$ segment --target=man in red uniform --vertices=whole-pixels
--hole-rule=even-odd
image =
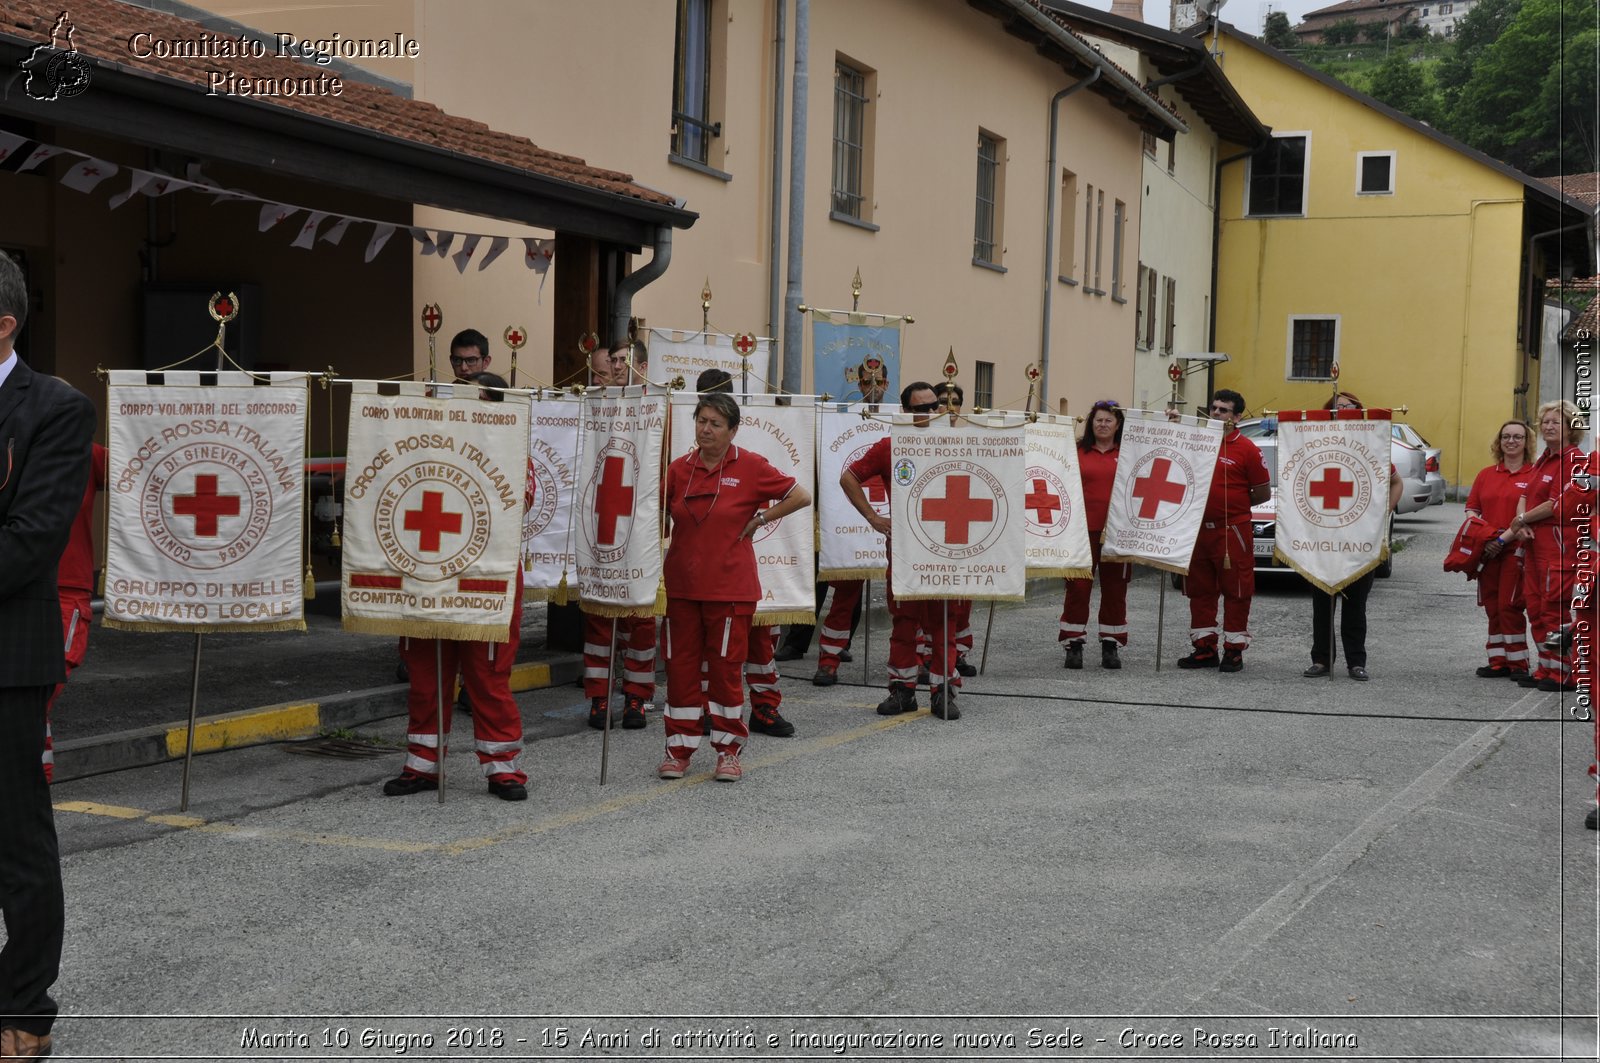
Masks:
[[[96,442],[93,446],[91,472],[78,513],[74,520],[67,546],[58,564],[57,581],[60,596],[66,671],[69,676],[85,660],[91,617],[91,596],[93,592],[95,553],[92,525],[96,493],[106,486],[106,449]],[[46,725],[43,767],[47,782],[53,782],[53,738],[49,720],[51,711],[65,683],[56,685],[46,706]]]
[[[932,712],[949,721],[961,716],[955,698],[961,679],[955,668],[957,653],[953,637],[954,625],[946,623],[947,602],[940,600],[897,601],[890,591],[887,598],[892,620],[888,665],[889,679],[888,696],[876,709],[881,716],[917,711],[915,690],[920,664],[917,649],[919,628],[930,636],[932,652],[929,664]],[[841,473],[840,484],[850,502],[875,530],[888,537],[892,520],[875,512],[869,501],[862,484],[877,476],[890,483],[892,436],[884,436]],[[932,385],[920,381],[907,385],[901,393],[902,410],[914,414],[916,427],[926,427],[940,404]]]
[[[520,567],[515,577],[515,597],[506,641],[495,643],[469,640],[401,638],[401,654],[409,672],[407,755],[401,774],[383,784],[384,796],[402,796],[438,789],[438,761],[448,751],[439,749],[440,724],[438,683],[452,683],[459,673],[470,701],[475,749],[490,794],[507,801],[527,800],[527,776],[518,763],[523,737],[522,718],[508,685],[520,641],[523,583]],[[473,373],[472,380],[489,388],[506,388],[505,381],[492,373]],[[442,731],[449,735],[453,703],[447,688],[443,697]],[[525,508],[533,502],[534,482],[530,476],[525,486]],[[488,401],[503,401],[502,391],[483,391]]]
[[[646,725],[646,707],[654,699],[657,651],[656,620],[652,617],[610,618],[584,612],[584,693],[590,700],[588,725],[596,729],[606,728],[610,696],[613,634],[621,647],[623,659],[623,681],[621,686],[624,702],[621,726],[627,729],[643,729]],[[639,384],[647,381],[647,355],[642,343],[635,354],[631,376],[628,365],[628,346],[622,346],[607,354],[597,351],[591,358],[591,381],[594,386],[620,386],[630,383]]]
[[[955,669],[962,677],[974,677],[977,673],[977,667],[968,663],[967,656],[974,648],[975,638],[971,626],[973,599],[955,599],[949,603],[950,624],[955,630],[954,638],[956,649]],[[964,389],[958,384],[951,382],[942,382],[935,387],[936,395],[941,402],[940,412],[949,414],[952,426],[957,423],[964,406]]]
[[[1250,519],[1252,506],[1270,498],[1270,476],[1257,446],[1237,430],[1245,408],[1244,398],[1236,391],[1221,388],[1214,394],[1210,407],[1211,418],[1225,420],[1225,432],[1186,583],[1190,604],[1192,653],[1178,661],[1179,668],[1191,669],[1217,667],[1224,673],[1243,669],[1242,655],[1250,640],[1248,621],[1254,586],[1253,534]],[[1217,623],[1219,594],[1222,599],[1221,655],[1219,659]]]

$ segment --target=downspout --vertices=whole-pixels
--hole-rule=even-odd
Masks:
[[[1212,205],[1213,221],[1208,338],[1207,349],[1215,353],[1217,346],[1216,338],[1218,303],[1218,279],[1220,259],[1220,236],[1222,171],[1225,166],[1254,156],[1266,148],[1270,140],[1253,149],[1219,160],[1215,168]],[[1205,397],[1208,402],[1215,389],[1215,360],[1207,364],[1207,385]]]
[[[783,199],[781,182],[784,156],[783,146],[784,86],[783,69],[786,52],[787,0],[775,0],[776,32],[774,46],[771,178],[769,224],[769,336],[779,337],[783,316],[783,306],[780,285],[779,258],[782,245],[780,234]],[[781,378],[781,352],[776,338],[769,348],[769,361],[764,376],[769,381]]]
[[[664,225],[657,228],[652,258],[646,265],[622,278],[616,287],[610,335],[613,344],[619,343],[628,333],[634,295],[644,287],[662,275],[670,264],[672,247],[672,229]]]
[[[1057,270],[1053,268],[1054,234],[1057,180],[1056,176],[1059,105],[1068,97],[1094,84],[1102,76],[1103,68],[1097,65],[1088,76],[1056,93],[1049,104],[1049,141],[1046,192],[1047,209],[1044,230],[1044,254],[1042,315],[1039,364],[1040,371],[1039,410],[1047,410],[1046,398],[1048,394],[1053,298],[1055,290]]]
[[[797,395],[802,389],[802,317],[799,307],[802,300],[805,181],[808,109],[808,77],[809,0],[795,0],[796,22],[791,131],[787,272],[783,337],[782,391]]]

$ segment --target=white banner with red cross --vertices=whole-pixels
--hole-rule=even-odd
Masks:
[[[307,402],[305,373],[173,372],[112,371],[108,391],[108,527],[103,618],[107,627],[147,631],[303,630],[306,583],[304,490]]]
[[[585,612],[600,616],[647,617],[664,614],[660,489],[668,391],[654,386],[607,387],[584,394],[576,507],[574,516],[579,598]]]
[[[1127,409],[1110,504],[1102,541],[1102,561],[1134,562],[1186,575],[1193,555],[1224,432],[1223,422],[1184,417],[1172,421],[1162,412]]]
[[[815,623],[813,523],[808,509],[761,526],[752,537],[763,599],[758,604],[754,621],[765,624]],[[732,444],[758,454],[808,490],[815,478],[815,406],[812,397],[786,398],[780,406],[776,396],[762,395],[739,399],[740,423]],[[673,394],[669,454],[675,458],[695,449],[694,410],[700,396],[694,392]]]
[[[817,426],[817,484],[816,500],[818,579],[822,581],[841,581],[883,578],[888,564],[887,544],[883,536],[872,528],[848,500],[839,485],[842,472],[891,431],[887,420],[868,413],[878,408],[858,404],[829,403],[818,407]],[[869,501],[876,512],[886,517],[890,514],[888,488],[881,478],[873,477],[862,485]]]
[[[576,553],[572,518],[577,480],[582,399],[571,393],[547,391],[535,393],[531,407],[528,464],[532,497],[523,521],[522,546],[525,601],[553,600],[565,605],[570,580],[576,580]]]
[[[1279,457],[1275,501],[1275,554],[1320,589],[1333,594],[1373,570],[1387,557],[1391,448],[1391,410],[1337,410],[1280,411],[1278,442]]]
[[[407,382],[356,381],[352,386],[343,516],[342,591],[344,628],[360,632],[477,641],[504,641],[515,604],[527,483],[529,396],[507,392],[501,402],[483,401],[478,388]]]
[[[1091,578],[1093,571],[1073,417],[1044,413],[1024,430],[1027,450],[1022,502],[1027,534],[1025,553],[1029,577]]]
[[[749,333],[727,334],[708,332],[689,332],[650,328],[648,349],[651,380],[667,381],[681,375],[687,388],[692,390],[700,373],[708,369],[721,369],[731,374],[734,392],[764,393],[768,390],[766,380],[772,340]],[[745,384],[743,361],[747,357],[750,361],[748,389]]]
[[[954,425],[948,416],[935,416],[927,426],[916,426],[914,414],[893,415],[891,454],[891,588],[897,598],[1023,600],[1026,588],[1025,525],[1023,480],[1026,463],[1025,416],[1014,412],[961,416]]]

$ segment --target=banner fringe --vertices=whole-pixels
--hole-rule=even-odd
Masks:
[[[1027,567],[1025,571],[1026,579],[1059,577],[1065,579],[1093,579],[1093,568],[1051,567]]]
[[[894,591],[894,598],[898,601],[938,601],[943,600],[956,601],[961,600],[1003,602],[1026,602],[1026,595],[966,595],[938,594],[902,594]]]
[[[564,569],[560,580],[549,599],[555,605],[564,607],[572,603],[569,587],[565,570]]]
[[[817,619],[816,614],[808,609],[798,609],[794,610],[779,610],[767,612],[758,611],[752,619],[752,623],[769,625],[790,624],[815,625]]]
[[[864,580],[880,580],[885,578],[887,574],[887,568],[861,569],[851,569],[836,568],[832,569],[818,569],[817,582],[842,582]]]
[[[199,634],[272,632],[285,631],[306,631],[305,619],[278,621],[267,623],[222,623],[180,624],[160,622],[130,622],[103,615],[101,625],[109,629],[148,633],[188,633]]]
[[[531,587],[524,586],[524,604],[532,602],[550,602],[555,592],[553,588]]]
[[[579,604],[583,612],[592,616],[623,618],[651,618],[658,615],[664,615],[664,611],[659,614],[654,611],[654,604],[644,605],[620,605],[579,600]]]
[[[1341,593],[1343,589],[1372,572],[1391,555],[1386,542],[1380,551],[1380,556],[1364,565],[1353,575],[1336,586],[1328,584],[1309,573],[1293,560],[1280,552],[1274,546],[1274,556],[1286,564],[1309,583],[1325,593],[1332,595]]]
[[[343,630],[357,633],[400,636],[422,639],[442,639],[458,641],[491,642],[506,642],[508,633],[507,624],[469,624],[434,621],[424,622],[399,618],[381,618],[353,616],[346,614],[342,619]]]

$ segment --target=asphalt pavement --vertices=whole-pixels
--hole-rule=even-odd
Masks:
[[[1447,504],[1399,522],[1411,539],[1369,601],[1369,683],[1299,676],[1309,659],[1310,601],[1297,579],[1262,580],[1250,623],[1255,636],[1243,673],[1181,672],[1187,605],[1153,573],[1135,580],[1124,669],[1063,671],[1055,639],[1059,590],[996,609],[987,669],[961,693],[962,719],[876,716],[881,660],[861,686],[862,642],[839,687],[810,686],[815,656],[783,666],[793,738],[752,737],[741,783],[712,783],[705,750],[686,780],[658,782],[662,724],[610,735],[606,784],[600,785],[602,736],[582,725],[582,693],[562,683],[518,694],[529,732],[530,801],[502,803],[486,793],[460,719],[444,796],[382,797],[378,787],[401,766],[402,719],[359,727],[360,748],[284,742],[195,757],[188,812],[179,814],[179,763],[81,778],[55,787],[69,905],[57,1053],[65,1058],[919,1059],[924,1058],[1596,1058],[1597,834],[1584,829],[1594,731],[1566,698],[1476,678],[1485,628],[1470,584],[1439,567],[1461,507]],[[392,679],[392,640],[379,640],[359,665]],[[248,704],[280,699],[254,679],[220,684]],[[1155,671],[1154,623],[1164,606],[1163,669]],[[128,676],[109,689],[137,702],[141,681]]]

